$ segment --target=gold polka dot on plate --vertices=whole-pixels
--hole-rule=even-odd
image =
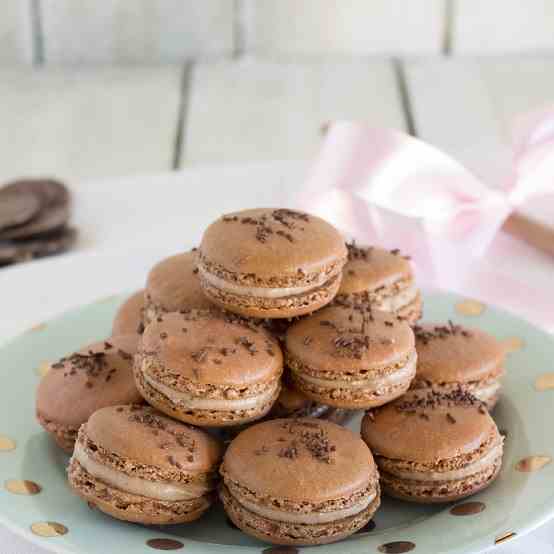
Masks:
[[[31,525],[31,531],[35,534],[42,537],[48,538],[60,536],[64,535],[68,533],[68,528],[62,524],[56,522],[46,521],[44,522],[36,522]]]
[[[535,382],[535,386],[536,390],[541,392],[547,390],[554,389],[554,373],[545,373],[537,378]]]
[[[479,301],[470,299],[466,299],[456,304],[456,310],[461,314],[467,316],[478,316],[482,314],[485,309],[485,305]]]
[[[378,547],[378,551],[385,554],[402,554],[414,550],[416,546],[413,542],[407,541],[397,541],[384,544]]]
[[[516,533],[512,532],[508,532],[500,536],[495,539],[495,544],[500,544],[511,539],[516,536]]]
[[[299,550],[296,548],[292,546],[273,546],[275,547],[270,547],[263,550],[261,554],[298,554]]]
[[[541,469],[552,462],[552,458],[549,456],[539,455],[531,456],[524,458],[517,462],[515,468],[517,471],[524,472],[528,473],[537,471]]]
[[[151,549],[166,551],[182,549],[185,545],[181,542],[176,540],[164,538],[156,538],[154,539],[149,539],[146,543]]]
[[[33,481],[25,480],[10,479],[5,481],[4,485],[7,491],[13,494],[24,495],[35,495],[41,492],[42,488],[40,485]]]
[[[11,451],[15,449],[16,448],[16,444],[14,440],[6,436],[2,435],[0,435],[0,451]]]
[[[31,332],[33,332],[40,331],[46,328],[47,324],[45,323],[40,323],[36,325],[35,325],[28,330]]]
[[[487,506],[484,503],[475,501],[469,501],[455,506],[450,509],[450,513],[455,516],[465,516],[474,515],[483,512]]]
[[[523,349],[525,345],[525,343],[523,339],[513,336],[515,337],[508,337],[501,342],[505,349],[506,354],[513,353]]]
[[[43,377],[50,371],[51,367],[51,363],[46,361],[41,363],[37,369],[37,373],[42,377]]]

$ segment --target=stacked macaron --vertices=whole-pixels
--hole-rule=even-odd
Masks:
[[[254,209],[224,215],[207,227],[198,248],[166,258],[152,268],[142,289],[123,302],[115,317],[111,337],[59,360],[44,379],[37,395],[37,418],[59,445],[72,454],[68,472],[71,488],[91,505],[116,518],[146,524],[184,523],[201,517],[218,495],[230,519],[242,531],[266,542],[287,545],[323,544],[347,537],[366,525],[380,504],[381,490],[400,499],[419,502],[445,502],[467,496],[489,485],[500,472],[503,441],[488,411],[498,400],[505,353],[494,338],[481,331],[449,324],[416,324],[422,313],[422,301],[408,258],[395,251],[346,243],[334,226],[315,216],[288,209]],[[359,435],[339,426],[359,410],[368,410]]]

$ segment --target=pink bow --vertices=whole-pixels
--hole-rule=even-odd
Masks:
[[[545,306],[543,297],[506,275],[498,275],[485,263],[483,257],[503,223],[514,209],[533,196],[554,192],[554,109],[531,114],[520,120],[517,129],[512,170],[496,188],[485,186],[477,177],[448,155],[422,141],[396,130],[372,128],[357,122],[340,121],[331,126],[300,198],[300,206],[331,221],[348,236],[356,238],[359,243],[377,243],[389,248],[400,248],[413,257],[419,279],[427,286],[446,288],[505,305],[547,325],[554,325],[554,300]],[[529,301],[543,305],[532,312],[526,306]],[[521,301],[512,299],[514,293],[521,296]]]

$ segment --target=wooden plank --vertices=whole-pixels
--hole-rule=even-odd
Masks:
[[[456,0],[454,7],[452,49],[455,54],[497,54],[521,52],[551,52],[554,47],[554,3],[550,0]]]
[[[256,161],[280,159],[304,159],[312,156],[320,141],[322,124],[334,119],[362,119],[377,125],[404,127],[404,119],[392,65],[385,61],[363,61],[334,64],[285,64],[245,60],[213,64],[201,64],[195,67],[191,79],[190,101],[185,126],[182,161],[186,164],[197,163]]]
[[[3,0],[0,3],[0,64],[29,63],[33,61],[33,55],[31,13],[31,0]]]
[[[55,62],[120,62],[177,61],[192,57],[210,57],[231,54],[233,50],[233,2],[226,0],[134,0],[130,2],[123,0],[103,0],[99,2],[92,0],[42,0],[42,15],[44,31],[45,60]]]
[[[322,2],[318,0],[247,0],[244,9],[246,50],[263,55],[324,54],[392,54],[439,53],[442,44],[444,21],[444,0],[371,0],[350,0],[346,2]]]
[[[176,67],[154,68],[47,69],[42,70],[20,69],[0,69],[0,118],[4,132],[0,134],[0,179],[4,180],[23,175],[51,174],[71,179],[84,179],[159,171],[171,168],[180,92],[180,68]]]

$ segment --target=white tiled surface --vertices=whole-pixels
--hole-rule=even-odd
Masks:
[[[454,54],[493,54],[522,52],[533,53],[551,51],[554,47],[554,3],[550,0],[454,0],[452,45]]]
[[[304,159],[313,155],[320,141],[322,125],[333,119],[344,118],[360,119],[378,125],[404,127],[404,119],[392,64],[387,61],[364,61],[314,64],[266,62],[244,60],[237,62],[225,62],[214,64],[197,64],[192,72],[184,134],[182,164],[252,161],[282,159]]]
[[[245,49],[256,54],[267,55],[288,55],[387,54],[432,54],[440,52],[444,25],[444,0],[407,1],[401,0],[355,0],[341,1],[335,0],[324,2],[320,0],[245,0]]]
[[[31,23],[31,0],[2,0],[0,3],[0,64],[25,63],[31,63],[33,53]]]
[[[177,126],[181,69],[177,65],[157,68],[131,68],[127,69],[107,68],[80,70],[70,68],[41,70],[0,68],[0,180],[22,175],[53,174],[73,180],[111,175],[128,175],[168,170],[172,167],[173,149]]]
[[[125,0],[40,0],[44,34],[44,61],[58,63],[102,62],[126,62],[173,61],[196,57],[208,57],[230,55],[233,50],[233,13],[234,5],[231,0],[136,0],[130,2]]]

